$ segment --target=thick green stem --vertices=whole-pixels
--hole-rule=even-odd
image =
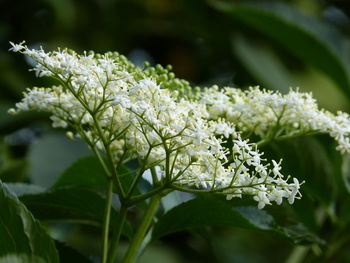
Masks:
[[[108,255],[108,261],[109,263],[113,263],[114,262],[116,257],[119,244],[119,242],[122,231],[126,218],[128,207],[123,205],[122,204],[118,218],[117,225],[114,231],[113,236]]]
[[[109,227],[110,223],[111,207],[112,203],[113,185],[113,181],[109,176],[108,178],[107,191],[105,212],[104,215],[103,229],[102,236],[102,263],[106,263],[107,261],[108,245]]]
[[[136,233],[124,258],[123,262],[126,263],[133,263],[136,259],[138,255],[139,250],[143,240],[152,223],[155,214],[158,208],[160,202],[161,196],[162,195],[154,195],[152,198],[148,208],[144,217]]]

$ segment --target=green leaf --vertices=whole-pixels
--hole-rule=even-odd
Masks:
[[[349,79],[349,41],[343,35],[330,25],[303,14],[298,11],[291,6],[283,3],[271,2],[246,2],[242,4],[232,3],[224,3],[220,1],[211,1],[212,5],[218,10],[223,12],[244,23],[272,39],[296,56],[309,63],[329,76],[343,91],[350,98]]]
[[[17,159],[13,160],[7,160],[6,165],[2,166],[0,170],[0,179],[4,182],[12,182],[23,181],[27,173],[28,161],[24,159]]]
[[[234,207],[231,202],[215,196],[201,196],[195,199],[183,203],[164,214],[155,225],[153,233],[153,240],[174,232],[208,226],[226,226],[237,227],[254,230],[267,231],[276,233],[292,240],[296,243],[320,243],[321,240],[301,226],[284,227],[277,224],[272,216],[265,211],[252,206]]]
[[[30,256],[23,254],[11,254],[0,258],[0,263],[45,263],[48,261],[44,261],[41,257],[35,256]]]
[[[348,193],[350,194],[350,155],[345,155],[343,156],[342,173],[342,177],[344,185]]]
[[[22,253],[31,256],[39,256],[49,263],[58,263],[59,261],[57,252],[54,244],[51,238],[47,234],[41,225],[28,210],[7,187],[0,180],[0,205],[1,209],[0,220],[0,256],[13,253]]]
[[[105,173],[99,162],[95,156],[91,155],[80,158],[76,161],[63,172],[51,188],[53,190],[69,186],[82,187],[96,190],[100,190],[105,191],[107,187],[107,182],[106,178]],[[133,172],[129,168],[124,165],[119,165],[117,169],[117,173],[120,179],[122,185],[124,189],[128,189],[132,183],[133,179]],[[137,195],[142,194],[140,190],[137,186],[133,194]],[[145,202],[141,202],[138,206],[145,207]],[[114,184],[114,192],[116,192],[116,188]]]
[[[324,212],[331,216],[333,208],[335,204],[339,188],[335,181],[338,176],[335,172],[333,166],[337,166],[336,160],[330,156],[335,150],[335,146],[332,139],[325,135],[320,135],[316,137],[302,137],[273,143],[265,148],[265,158],[270,159],[283,159],[283,174],[298,178],[299,181],[305,181],[301,188],[302,198],[294,203],[290,208],[297,214],[298,221],[300,221],[310,229],[317,231],[319,228],[319,213]]]
[[[279,144],[274,145],[274,150],[279,151],[278,158],[285,160],[284,165],[285,174],[290,174],[293,176],[297,176],[300,181],[305,180],[306,183],[302,186],[302,191],[316,199],[326,206],[331,205],[334,201],[336,194],[335,176],[332,170],[332,161],[329,156],[329,152],[334,151],[334,145],[326,147],[320,143],[322,136],[317,137],[319,138],[309,137],[303,137],[277,143]],[[323,139],[328,139],[326,135]],[[302,146],[302,152],[301,149],[301,144]]]
[[[92,263],[92,261],[87,258],[83,255],[71,247],[64,243],[56,240],[56,246],[59,253],[61,262],[68,263]]]
[[[20,199],[36,217],[42,220],[53,220],[55,221],[60,220],[88,224],[96,226],[100,226],[102,224],[103,220],[105,205],[105,200],[103,196],[94,190],[76,187],[67,187],[63,188],[55,189],[44,193],[32,195],[23,195]],[[132,237],[132,229],[130,225],[126,224],[122,233],[128,237]],[[117,219],[117,211],[114,207],[111,212],[111,225],[115,224]]]
[[[99,162],[95,156],[91,155],[80,158],[65,170],[60,176],[57,180],[52,187],[52,189],[57,189],[62,187],[71,186],[79,186],[88,188],[93,189],[101,190],[105,190],[107,186],[107,182],[105,173]],[[123,165],[119,165],[117,171],[119,177],[120,177],[124,187],[128,187],[131,183],[132,179],[132,173],[127,167]]]
[[[56,189],[61,187],[72,186],[81,186],[89,188],[105,190],[106,188],[107,182],[104,170],[103,169],[97,159],[93,156],[87,156],[78,159],[62,173],[52,187],[52,189]]]

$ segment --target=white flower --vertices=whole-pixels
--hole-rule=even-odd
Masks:
[[[13,44],[15,43],[11,42],[10,43],[12,47],[8,50],[10,51],[17,52],[23,51],[22,50],[26,48],[22,45],[26,42],[24,41],[22,41],[22,42],[18,44]]]
[[[273,165],[274,167],[272,171],[275,176],[279,176],[279,177],[283,175],[280,173],[281,168],[282,169],[280,165],[281,161],[278,163],[274,160],[272,160]]]
[[[260,191],[255,197],[254,195],[254,200],[258,202],[258,208],[260,209],[262,209],[266,206],[264,205],[270,204],[270,202],[268,198],[267,197],[266,192]]]
[[[283,198],[287,196],[286,191],[282,190],[279,190],[275,188],[269,195],[269,199],[272,201],[275,201],[279,206],[282,202]]]

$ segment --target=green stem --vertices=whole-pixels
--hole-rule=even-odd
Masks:
[[[119,213],[117,221],[117,225],[114,231],[112,240],[108,256],[108,261],[109,263],[113,263],[114,262],[116,257],[119,244],[119,242],[123,227],[125,222],[128,209],[128,207],[123,205],[122,205]]]
[[[102,157],[98,150],[95,146],[91,144],[90,146],[95,154],[99,162],[106,174],[107,178],[113,178],[110,176],[112,176]]]
[[[305,258],[307,254],[310,249],[310,247],[304,246],[296,246],[292,251],[286,260],[285,263],[300,263],[305,261]]]
[[[146,193],[147,194],[136,195],[130,198],[130,199],[124,202],[129,206],[134,205],[147,199],[167,189],[168,188],[167,185],[161,185]]]
[[[161,196],[162,195],[154,195],[152,198],[148,208],[144,217],[136,233],[124,258],[123,262],[126,263],[131,263],[135,262],[136,258],[137,258],[139,249],[146,234],[151,225],[160,202]]]
[[[108,180],[106,201],[106,205],[105,209],[103,226],[102,239],[103,239],[102,248],[102,263],[106,263],[107,261],[108,244],[109,228],[110,223],[111,207],[112,202],[113,186],[113,181],[109,176]]]
[[[103,143],[110,166],[112,170],[111,170],[113,177],[114,181],[115,180],[118,193],[121,200],[121,201],[124,200],[125,196],[125,195],[120,179],[117,174],[115,166],[113,160],[112,154],[109,146],[110,146],[105,137],[103,133],[103,131],[98,121],[99,120],[96,120],[95,116],[92,116],[99,135]]]

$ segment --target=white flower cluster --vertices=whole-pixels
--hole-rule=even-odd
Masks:
[[[316,102],[310,93],[302,93],[297,90],[290,90],[289,94],[283,95],[277,92],[262,90],[257,87],[244,91],[232,88],[227,88],[220,90],[215,86],[204,91],[200,101],[207,106],[211,119],[225,118],[228,121],[235,124],[237,129],[247,134],[253,133],[267,140],[291,138],[293,137],[318,133],[324,133],[328,134],[335,139],[338,143],[337,149],[342,152],[350,152],[350,119],[348,113],[339,112],[335,115],[325,110],[319,110]]]
[[[68,50],[59,50],[48,54],[42,50],[31,50],[22,44],[13,45],[12,50],[29,56],[38,62],[34,70],[38,76],[49,76],[58,80],[60,85],[47,88],[38,88],[28,89],[22,101],[16,104],[16,109],[10,109],[11,113],[30,110],[46,111],[51,113],[54,127],[71,128],[91,146],[107,152],[111,151],[116,164],[129,159],[137,159],[143,167],[143,171],[158,167],[161,175],[157,182],[171,188],[185,191],[200,187],[199,191],[214,192],[226,195],[228,199],[245,195],[251,195],[261,208],[272,202],[281,204],[284,197],[291,203],[301,196],[299,191],[300,185],[296,178],[289,182],[289,176],[286,180],[281,173],[281,162],[267,163],[255,145],[241,139],[235,128],[242,128],[242,124],[238,124],[238,99],[233,104],[234,90],[230,94],[221,92],[214,88],[203,93],[202,98],[196,101],[180,98],[175,90],[161,87],[159,75],[148,76],[129,64],[110,53],[103,55],[88,54],[80,55]],[[242,107],[241,115],[250,113]],[[233,106],[229,116],[227,106]],[[242,103],[245,99],[244,94],[240,94]]]

